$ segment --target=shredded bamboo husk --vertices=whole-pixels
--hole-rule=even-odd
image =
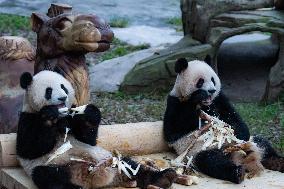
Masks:
[[[69,115],[73,117],[74,115],[79,114],[84,114],[84,112],[86,108],[86,107],[88,104],[80,106],[77,107],[71,108],[70,109],[66,107],[62,108],[61,108],[58,110],[61,116],[64,116],[62,117]]]
[[[216,147],[219,149],[225,144],[230,144],[235,145],[244,143],[244,141],[242,140],[237,139],[235,135],[234,136],[234,131],[230,125],[224,122],[216,117],[208,115],[208,114],[201,110],[200,119],[206,120],[207,124],[198,130],[193,133],[196,139],[192,141],[191,142],[183,153],[182,153],[175,159],[171,161],[171,165],[175,167],[183,167],[188,168],[191,166],[193,157],[188,157],[187,155],[189,151],[193,148],[197,141],[203,141],[202,151],[203,150],[205,150],[209,148]]]
[[[133,176],[137,175],[137,174],[139,170],[141,165],[139,163],[138,166],[137,165],[136,169],[133,169],[129,164],[122,160],[122,156],[117,150],[113,153],[115,153],[116,157],[113,157],[113,163],[112,167],[117,167],[118,169],[118,171],[121,175],[122,171],[128,178],[132,179],[131,173]]]
[[[234,136],[234,131],[230,125],[217,118],[213,116],[210,116],[204,112],[202,112],[206,117],[210,117],[209,124],[211,125],[208,130],[208,131],[198,137],[198,140],[202,140],[204,143],[203,147],[202,145],[202,150],[206,150],[207,148],[216,146],[216,144],[219,150],[225,143],[232,144],[241,144],[245,142],[242,140],[237,139],[235,135]]]
[[[49,163],[54,159],[58,157],[66,152],[72,148],[73,148],[72,143],[71,145],[70,141],[68,141],[64,143],[58,148],[56,150],[49,158],[46,163],[47,164]]]

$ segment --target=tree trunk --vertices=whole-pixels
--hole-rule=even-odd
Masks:
[[[275,8],[278,10],[284,10],[284,0],[275,0]]]
[[[280,35],[282,36],[279,36],[280,47],[279,56],[277,63],[272,67],[270,72],[266,87],[266,90],[264,95],[262,99],[262,102],[271,102],[277,100],[277,98],[278,98],[284,95],[284,35]]]

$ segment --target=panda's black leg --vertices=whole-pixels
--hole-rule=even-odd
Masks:
[[[239,184],[240,183],[244,180],[245,170],[242,166],[238,166],[233,163],[228,156],[224,154],[222,150],[216,149],[211,149],[213,150],[209,150],[203,151],[197,154],[193,162],[195,167],[201,172],[208,175],[209,176],[219,179],[231,181],[231,182]]]
[[[100,124],[101,116],[100,110],[95,106],[91,104],[90,104],[86,106],[86,108],[83,114],[77,114],[71,119],[70,123],[72,127],[72,131],[76,139],[80,140],[82,142],[86,143],[90,145],[96,145],[96,142],[99,124]]]
[[[70,174],[68,168],[67,168],[63,166],[39,166],[35,167],[32,173],[32,178],[34,182],[39,189],[82,189],[82,187],[75,185],[70,182]]]
[[[252,140],[257,144],[257,146],[263,150],[263,153],[262,162],[261,162],[265,168],[276,171],[279,171],[284,173],[284,157],[282,157],[279,155],[277,153],[271,145],[269,141],[266,139],[262,137],[258,136],[254,136]]]

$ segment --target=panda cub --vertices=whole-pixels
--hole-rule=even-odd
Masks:
[[[194,151],[190,151],[190,155],[193,155],[193,165],[197,170],[215,178],[226,180],[236,183],[242,182],[246,171],[256,175],[263,170],[263,167],[274,170],[284,172],[284,158],[279,156],[271,146],[268,141],[260,137],[251,137],[247,126],[228,100],[221,90],[221,86],[220,79],[210,66],[204,62],[196,60],[188,63],[186,59],[182,58],[177,60],[175,67],[177,75],[175,84],[167,99],[167,106],[164,118],[164,137],[168,144],[179,154],[183,153],[192,139],[192,133],[199,130],[201,110],[209,115],[217,117],[233,127],[235,136],[240,140],[249,141],[245,147],[247,156],[245,157],[236,153],[225,153],[224,149],[215,148],[203,150],[201,148],[202,146]]]
[[[112,154],[108,151],[96,145],[96,141],[101,115],[99,109],[95,106],[91,104],[87,105],[80,114],[71,115],[63,115],[59,113],[59,108],[65,107],[70,108],[75,101],[74,94],[74,90],[69,82],[63,76],[51,71],[42,71],[33,76],[29,72],[21,75],[20,82],[21,87],[26,90],[23,107],[18,124],[17,141],[16,148],[19,161],[26,172],[31,177],[39,189],[77,189],[81,188],[88,189],[114,186],[137,187],[145,188],[151,186],[166,188],[170,187],[173,182],[176,178],[176,172],[172,169],[168,169],[160,171],[141,165],[137,175],[131,174],[131,179],[122,173],[120,174],[117,168],[112,166]],[[132,169],[137,169],[138,163],[125,157],[121,159],[131,165]],[[70,130],[66,138],[66,130],[68,127]],[[61,149],[62,145],[69,149]],[[59,152],[54,157],[55,152]]]

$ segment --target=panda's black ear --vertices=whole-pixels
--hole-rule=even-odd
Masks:
[[[185,70],[188,66],[188,60],[187,62],[186,58],[180,58],[176,61],[175,66],[175,72],[177,73],[181,73],[181,71]]]
[[[20,80],[20,86],[24,89],[26,89],[31,83],[33,79],[32,75],[28,72],[25,72],[21,75]]]

